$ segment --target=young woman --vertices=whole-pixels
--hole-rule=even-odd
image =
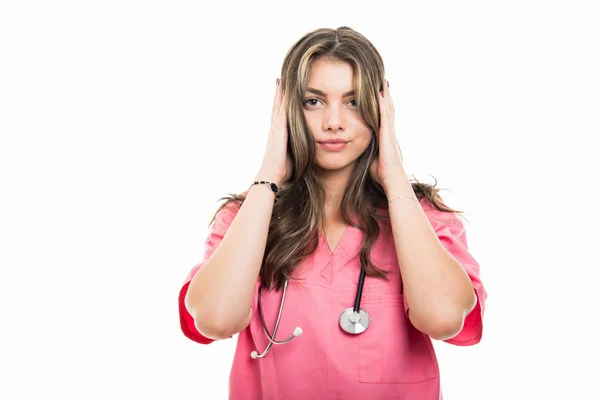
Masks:
[[[203,261],[192,269],[179,294],[180,326],[187,337],[203,345],[239,334],[230,379],[230,399],[286,399],[417,399],[441,399],[439,371],[431,338],[458,345],[472,345],[480,342],[486,292],[481,283],[478,264],[468,251],[464,227],[456,211],[445,206],[435,186],[410,181],[403,167],[403,161],[394,126],[394,108],[381,57],[370,41],[349,27],[312,30],[293,45],[284,60],[275,95],[271,128],[262,164],[247,192],[227,197],[211,222]]]

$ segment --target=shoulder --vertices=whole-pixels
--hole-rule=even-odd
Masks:
[[[457,213],[453,212],[442,211],[438,209],[426,198],[419,199],[419,203],[428,220],[433,227],[437,229],[445,227],[451,227],[454,229],[458,229],[462,230],[464,227],[459,215]],[[383,215],[389,217],[389,208],[382,208],[378,209],[378,213]]]
[[[463,224],[458,214],[454,212],[442,211],[438,209],[426,199],[421,199],[420,203],[426,215],[431,223],[441,224],[447,226],[453,226],[459,224]]]
[[[213,230],[215,229],[220,230],[226,230],[234,219],[238,213],[241,207],[241,203],[236,201],[225,201],[218,207],[214,214],[210,224]]]

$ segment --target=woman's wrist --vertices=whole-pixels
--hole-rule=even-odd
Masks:
[[[278,188],[279,187],[284,183],[283,181],[283,177],[280,177],[279,175],[272,172],[263,170],[259,170],[259,171],[255,176],[253,182],[258,181],[265,181],[276,184]]]

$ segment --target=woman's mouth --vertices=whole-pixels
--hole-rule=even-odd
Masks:
[[[319,142],[320,146],[327,151],[329,151],[334,152],[343,150],[346,146],[348,142]]]

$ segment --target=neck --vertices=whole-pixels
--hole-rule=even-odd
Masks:
[[[339,210],[343,196],[346,190],[346,186],[350,177],[351,169],[347,167],[347,169],[333,171],[321,170],[320,178],[325,192],[325,217],[328,225],[341,222],[339,215]]]

